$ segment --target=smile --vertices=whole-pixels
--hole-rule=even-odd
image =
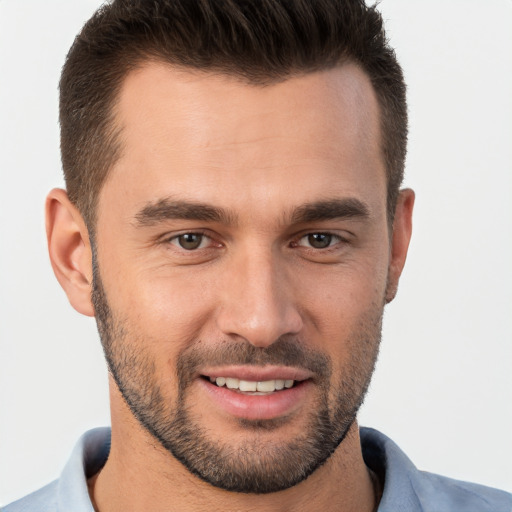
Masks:
[[[285,389],[289,389],[293,387],[296,381],[289,379],[276,379],[261,381],[242,380],[237,378],[229,377],[209,377],[210,382],[219,387],[225,387],[231,390],[259,394],[266,394]]]
[[[304,370],[284,367],[274,367],[262,368],[245,366],[227,367],[222,368],[203,370],[197,382],[201,384],[201,388],[209,398],[209,405],[223,415],[250,420],[264,420],[288,417],[306,405],[307,398],[314,388],[314,377],[312,373]]]

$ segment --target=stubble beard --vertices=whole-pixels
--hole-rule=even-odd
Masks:
[[[264,494],[284,490],[301,482],[327,461],[345,437],[355,420],[369,385],[377,357],[381,333],[382,308],[374,307],[368,317],[361,321],[357,332],[348,344],[352,351],[343,375],[332,375],[332,362],[326,354],[306,348],[297,338],[284,337],[266,348],[257,348],[248,343],[227,341],[208,349],[202,348],[203,344],[193,343],[179,355],[176,365],[176,372],[178,392],[174,403],[166,399],[157,379],[155,361],[141,338],[133,335],[126,320],[122,321],[110,308],[97,268],[94,264],[93,300],[98,328],[109,370],[123,398],[138,421],[160,444],[192,473],[215,487],[234,492]],[[278,430],[286,419],[250,421],[238,420],[239,427],[247,432],[245,440],[234,443],[220,441],[208,429],[208,418],[191,410],[187,397],[197,368],[204,364],[227,364],[252,364],[258,366],[270,364],[301,367],[313,372],[318,393],[317,407],[310,411],[301,435],[282,443],[269,442],[269,431]]]

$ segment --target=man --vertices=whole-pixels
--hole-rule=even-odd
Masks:
[[[112,433],[96,430],[83,437],[59,481],[5,510],[200,510],[213,507],[231,510],[510,510],[512,499],[507,493],[419,473],[392,442],[375,431],[359,430],[355,417],[370,380],[379,346],[383,306],[394,298],[410,240],[414,196],[411,190],[399,190],[403,171],[407,125],[403,77],[392,52],[386,45],[379,15],[359,2],[271,3],[163,2],[115,2],[99,11],[85,27],[69,54],[61,82],[62,155],[68,191],[53,190],[47,200],[47,229],[52,266],[70,301],[80,313],[96,317],[111,376]]]

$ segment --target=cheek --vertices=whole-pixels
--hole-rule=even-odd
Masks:
[[[212,295],[205,286],[200,286],[200,281],[189,276],[165,275],[161,273],[151,275],[147,273],[125,279],[123,285],[118,290],[116,301],[118,311],[121,311],[124,318],[129,318],[132,325],[143,336],[153,340],[160,344],[172,344],[173,352],[183,349],[201,336],[201,330],[210,313],[213,301]]]
[[[386,259],[360,260],[356,263],[334,267],[326,267],[315,273],[304,273],[300,279],[300,286],[304,300],[304,310],[306,315],[310,316],[311,323],[327,338],[346,336],[365,318],[371,316],[369,312],[382,310],[384,304],[387,279],[387,270]]]
[[[373,372],[379,349],[381,334],[383,308],[381,304],[372,303],[368,309],[360,313],[350,325],[343,325],[345,331],[341,340],[339,333],[337,338],[333,336],[329,350],[332,362],[333,372],[332,382],[333,386],[331,390],[334,394],[338,393],[345,396],[359,396],[368,384]],[[336,400],[334,395],[331,399]]]

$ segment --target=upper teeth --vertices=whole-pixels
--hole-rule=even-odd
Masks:
[[[220,387],[226,386],[227,388],[235,390],[237,389],[246,392],[272,392],[276,390],[281,390],[284,388],[290,388],[294,385],[294,380],[282,380],[280,379],[264,381],[253,381],[241,380],[236,378],[214,377],[210,377],[210,381]]]

